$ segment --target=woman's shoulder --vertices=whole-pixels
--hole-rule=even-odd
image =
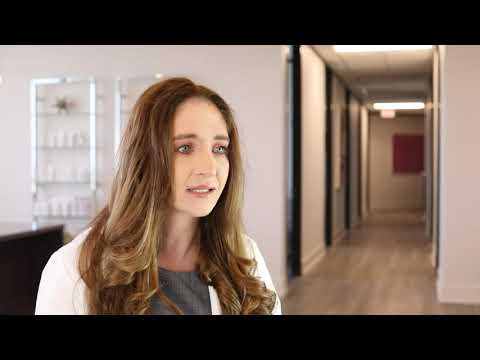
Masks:
[[[248,257],[256,259],[259,255],[261,256],[260,250],[255,240],[251,237],[245,233],[242,234],[242,235],[245,247],[247,251]]]
[[[256,241],[251,237],[244,233],[243,236],[248,255],[248,257],[255,260],[256,264],[256,275],[263,278],[267,278],[267,282],[270,282],[270,276],[265,259]]]
[[[269,289],[274,291],[276,295],[276,301],[274,309],[272,314],[281,314],[281,305],[279,297],[274,284],[269,269],[268,271],[267,263],[259,248],[256,241],[252,238],[246,234],[243,234],[244,242],[245,240],[247,250],[249,254],[249,257],[254,259],[256,263],[255,273],[254,274],[262,280]]]
[[[50,258],[50,262],[52,266],[59,267],[63,267],[64,272],[73,280],[77,281],[79,277],[78,268],[78,260],[80,252],[81,246],[86,238],[91,228],[87,228],[74,237],[74,239],[69,242],[61,247],[52,254]]]
[[[78,261],[81,245],[87,236],[90,229],[86,229],[77,235],[74,239],[57,250],[50,257],[42,272],[37,295],[35,314],[80,314],[85,313],[84,291],[85,287],[80,275],[78,268]]]
[[[68,258],[73,258],[78,257],[81,246],[84,242],[91,228],[86,228],[78,234],[69,242],[63,246],[59,249],[57,251],[61,257]]]

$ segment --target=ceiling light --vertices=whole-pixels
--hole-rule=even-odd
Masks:
[[[159,79],[163,77],[163,74],[159,73],[156,73],[155,76],[156,79]]]
[[[424,50],[431,49],[433,45],[334,45],[333,47],[335,51],[339,53],[348,52],[372,52],[405,51],[420,50]]]
[[[395,103],[374,103],[373,106],[374,110],[417,110],[424,109],[425,105],[423,102],[399,102]]]

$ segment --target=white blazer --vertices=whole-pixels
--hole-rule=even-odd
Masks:
[[[78,269],[78,259],[80,246],[86,237],[90,229],[86,229],[78,235],[70,242],[53,253],[43,270],[37,296],[35,312],[36,315],[83,315],[87,314],[87,308],[85,298],[86,285],[80,277]],[[256,259],[257,263],[257,267],[255,275],[265,282],[267,288],[275,291],[277,299],[273,312],[276,315],[281,315],[281,306],[280,301],[264,259],[255,241],[248,236],[244,235],[249,244],[250,255]],[[221,315],[222,311],[217,292],[213,286],[208,286],[209,290],[212,315]]]

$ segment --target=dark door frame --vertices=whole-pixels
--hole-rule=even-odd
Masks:
[[[325,131],[326,161],[325,174],[326,178],[325,187],[325,243],[327,247],[331,247],[333,243],[333,194],[334,190],[333,177],[333,148],[332,150],[333,141],[332,137],[333,121],[333,116],[332,114],[334,106],[333,101],[333,94],[332,85],[335,74],[329,66],[326,66],[326,122]],[[350,229],[350,168],[351,145],[350,138],[350,127],[349,110],[351,93],[349,89],[343,81],[339,79],[346,91],[345,104],[339,104],[345,106],[342,118],[345,119],[346,131],[346,150],[345,168],[346,172],[345,181],[345,227],[347,231]]]
[[[358,205],[356,209],[359,223],[361,223],[362,213],[363,199],[362,195],[363,183],[362,176],[363,178],[362,150],[362,102],[357,99],[358,103],[357,123],[358,129],[358,146],[357,150],[358,152],[357,157],[358,165],[357,170],[358,168],[358,189],[357,187],[358,195],[357,197],[358,201]]]
[[[287,222],[287,267],[288,279],[301,275],[301,179],[301,76],[300,45],[290,45],[287,65],[288,81],[288,105],[289,109],[288,114],[288,160],[291,165],[288,172],[287,203],[287,213],[288,217]]]
[[[301,266],[301,177],[301,147],[302,143],[301,130],[301,68],[300,45],[290,45],[288,59],[288,104],[289,108],[288,115],[288,160],[291,165],[288,172],[287,227],[287,260],[288,278],[301,275],[302,271]],[[333,178],[332,139],[333,103],[332,84],[334,73],[329,66],[325,66],[326,92],[325,91],[326,109],[325,141],[325,242],[327,247],[331,246],[333,242],[332,206],[333,196]],[[347,148],[346,161],[346,228],[350,230],[350,165],[351,151],[349,110],[350,102],[350,91],[344,83],[346,94],[346,107],[344,115],[346,119],[346,144]]]
[[[345,112],[345,137],[346,147],[345,170],[345,227],[348,231],[351,227],[351,164],[351,121],[350,117],[351,93],[347,87],[346,91]]]
[[[326,66],[325,68],[326,88],[326,113],[325,136],[325,152],[326,156],[325,161],[325,241],[326,247],[330,247],[332,244],[332,195],[333,188],[332,183],[332,135],[331,137],[332,129],[332,86],[333,74],[330,68]]]
[[[441,67],[440,56],[440,50],[439,45],[435,45],[435,50],[437,53],[437,87],[438,94],[437,125],[437,160],[436,158],[437,172],[433,175],[440,179],[441,169],[441,135],[441,108],[439,105],[441,102],[441,94],[442,96],[441,87],[442,75],[440,65]],[[436,243],[436,255],[435,253],[436,261],[436,272],[440,267],[440,215],[441,210],[440,205],[440,182],[441,181],[437,180],[437,200],[436,204],[437,208],[436,231],[437,239],[435,239]],[[432,210],[432,215],[434,212]],[[432,116],[433,119],[433,113]]]

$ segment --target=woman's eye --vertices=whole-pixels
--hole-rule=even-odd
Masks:
[[[227,152],[227,147],[225,146],[218,146],[215,148],[219,150],[215,152],[219,153],[223,154]]]
[[[177,151],[179,151],[181,153],[185,153],[189,151],[190,149],[190,145],[183,145],[179,147],[178,146]]]

